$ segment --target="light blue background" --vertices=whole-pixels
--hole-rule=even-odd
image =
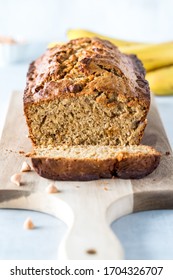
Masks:
[[[173,8],[173,0],[0,0],[0,34],[24,38],[28,40],[33,40],[38,41],[63,39],[67,29],[83,27],[113,36],[131,40],[152,41],[172,40],[173,33],[172,35],[173,18],[172,14]]]
[[[59,220],[51,216],[41,213],[22,210],[8,210],[0,209],[0,259],[56,259],[57,257],[58,247],[67,229],[67,226]],[[130,260],[137,259],[173,259],[173,210],[167,210],[163,211],[157,210],[159,211],[148,211],[139,213],[135,213],[124,217],[118,220],[112,224],[112,228],[124,247],[125,254],[125,258]],[[23,221],[30,215],[36,227],[33,231],[25,231],[23,228]]]

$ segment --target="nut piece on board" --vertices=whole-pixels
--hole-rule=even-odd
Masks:
[[[17,184],[15,185],[20,186],[21,178],[21,174],[19,173],[15,173],[17,174],[12,175],[10,179],[12,183]]]
[[[59,191],[56,186],[52,183],[48,185],[46,189],[46,192],[50,194],[56,193],[60,192]]]
[[[33,229],[35,227],[31,219],[32,218],[27,218],[24,223],[23,226],[24,229],[29,230]]]
[[[24,161],[21,168],[21,172],[27,172],[31,171],[31,169],[30,165],[26,162]]]

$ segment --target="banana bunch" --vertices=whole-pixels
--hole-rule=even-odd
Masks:
[[[62,45],[64,43],[62,42],[53,42],[49,43],[47,47],[49,48],[47,49],[50,49],[58,45]]]
[[[125,46],[142,45],[147,45],[143,43],[133,42],[131,42],[123,40],[116,39],[112,38],[96,33],[87,30],[79,29],[72,29],[67,31],[67,36],[70,40],[82,37],[87,37],[91,38],[92,37],[98,37],[105,40],[108,40],[114,44],[119,47],[121,46]]]
[[[173,93],[173,65],[171,66],[169,66],[157,69],[146,74],[146,78],[148,81],[153,92],[154,93],[157,95],[172,95]]]
[[[81,29],[72,29],[67,32],[68,39],[73,39],[83,37],[97,37],[108,40],[117,46],[118,46],[121,51],[127,54],[132,54],[130,53],[136,54],[143,63],[145,68],[147,72],[146,78],[149,82],[151,90],[157,95],[169,95],[173,94],[173,42],[166,42],[158,44],[154,44],[134,42],[130,42],[123,40],[116,39],[107,37],[100,34]]]
[[[146,70],[146,71],[150,71],[159,68],[164,67],[168,65],[173,64],[173,42],[165,42],[167,43],[154,44],[146,45],[141,47],[137,46],[132,47],[132,46],[128,48],[129,47],[120,47],[120,50],[125,53],[128,54],[133,53],[137,55],[138,57],[143,63]]]

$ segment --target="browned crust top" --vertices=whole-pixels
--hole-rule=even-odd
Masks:
[[[30,64],[27,76],[27,83],[24,95],[24,103],[41,102],[45,100],[50,100],[56,98],[64,98],[90,94],[98,92],[98,94],[105,92],[105,100],[97,101],[106,104],[112,102],[121,101],[130,102],[131,100],[135,100],[146,108],[149,108],[150,99],[150,95],[148,83],[144,78],[145,76],[145,71],[139,59],[134,55],[126,55],[121,53],[118,48],[108,41],[97,38],[82,38],[78,39],[72,40],[67,43],[62,45],[58,45],[53,48],[49,49],[39,58]]]

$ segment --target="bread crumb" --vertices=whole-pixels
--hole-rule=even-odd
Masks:
[[[21,174],[19,173],[15,173],[17,174],[12,175],[10,179],[12,183],[17,184],[15,185],[20,186],[21,180]]]
[[[32,218],[27,218],[24,223],[23,226],[24,229],[29,230],[33,229],[35,227],[31,219]]]
[[[94,249],[89,249],[85,252],[88,254],[91,254],[92,255],[97,253],[98,252]]]
[[[108,188],[106,187],[103,188],[105,189],[103,190],[108,191]]]
[[[5,151],[10,152],[15,152],[13,150],[9,149],[5,149]]]
[[[31,153],[29,152],[25,154],[25,157],[31,157]]]
[[[21,172],[27,172],[31,171],[31,169],[30,165],[26,162],[24,161],[21,168]]]
[[[48,185],[46,189],[46,192],[50,194],[56,193],[60,192],[59,191],[56,186],[52,183]]]
[[[24,154],[26,153],[22,150],[19,150],[19,154]]]

